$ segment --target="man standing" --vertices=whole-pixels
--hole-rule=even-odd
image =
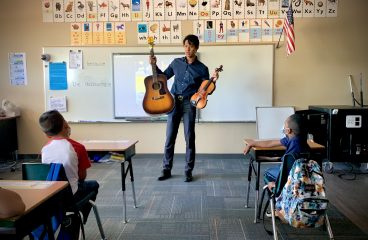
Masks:
[[[209,80],[209,74],[208,67],[198,60],[196,54],[199,47],[199,40],[197,36],[193,35],[187,35],[183,41],[183,45],[185,53],[185,57],[174,59],[164,72],[157,68],[157,73],[166,75],[167,79],[175,76],[171,92],[174,96],[175,100],[175,105],[172,111],[168,113],[165,148],[164,147],[163,168],[162,175],[157,179],[161,181],[171,177],[171,171],[173,163],[175,143],[181,119],[183,118],[185,139],[186,143],[186,151],[185,182],[190,182],[193,180],[192,173],[195,161],[195,128],[196,108],[190,104],[190,97],[198,90],[203,80]],[[150,64],[156,64],[156,57],[150,56]],[[215,82],[218,77],[218,73],[214,71],[213,77]]]

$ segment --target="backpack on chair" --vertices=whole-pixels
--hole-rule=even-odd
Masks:
[[[283,188],[281,193],[276,199],[276,203],[275,205],[278,216],[292,226],[297,228],[314,227],[319,227],[325,224],[326,211],[328,206],[328,201],[325,195],[325,185],[323,175],[317,162],[313,160],[308,160],[303,158],[295,161],[294,165],[290,171],[287,182]]]

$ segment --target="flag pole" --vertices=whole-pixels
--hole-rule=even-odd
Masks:
[[[279,48],[279,44],[281,39],[282,33],[283,35],[284,28],[282,28],[281,34],[280,34],[278,42],[276,48]]]

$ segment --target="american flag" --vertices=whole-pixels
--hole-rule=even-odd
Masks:
[[[286,48],[287,52],[287,55],[289,55],[293,52],[295,51],[295,40],[294,25],[294,21],[292,5],[291,3],[288,9],[286,19],[285,19],[283,28],[285,33],[287,44]]]

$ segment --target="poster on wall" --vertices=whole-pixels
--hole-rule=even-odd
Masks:
[[[115,25],[115,35],[114,33],[115,39],[115,44],[124,45],[126,44],[126,38],[125,23],[123,22],[116,22]]]
[[[181,21],[171,21],[171,43],[176,43],[181,44],[182,42],[182,30]]]
[[[220,43],[226,42],[226,20],[217,20],[215,21],[216,25],[216,42],[222,42]]]
[[[284,37],[283,30],[284,19],[275,19],[273,23],[274,24],[273,31],[273,41],[276,42],[280,41],[284,41]]]
[[[148,38],[148,26],[147,22],[138,22],[137,25],[137,32],[138,34],[137,39],[137,43],[140,44],[147,44]]]
[[[109,9],[109,21],[119,21],[119,0],[110,0]]]
[[[199,39],[199,40],[201,43],[204,42],[204,21],[202,20],[196,20],[198,21],[193,21],[193,34],[197,36]]]
[[[326,17],[337,17],[337,12],[338,0],[329,0],[326,4]]]
[[[327,0],[318,0],[316,4],[315,5],[315,17],[325,17],[326,15],[326,8]]]
[[[314,7],[316,3],[314,0],[305,0],[303,4],[303,17],[314,17],[315,7]]]
[[[166,44],[170,44],[171,42],[171,25],[170,21],[160,21],[160,43]]]
[[[95,0],[89,0],[85,3],[87,4],[87,9],[86,14],[88,23],[89,22],[93,22],[97,21],[97,1]]]
[[[212,20],[206,20],[205,23],[204,38],[204,42],[208,43],[215,42],[215,36],[216,34],[215,30],[214,21]]]
[[[9,72],[10,82],[12,86],[22,86],[27,85],[27,77],[26,58],[26,54],[24,53],[9,53]]]
[[[53,22],[57,23],[66,22],[74,22],[78,23],[91,22],[146,21],[173,21],[178,20],[182,21],[193,20],[220,20],[243,19],[275,19],[285,17],[286,11],[291,3],[293,6],[294,17],[337,17],[338,4],[338,0],[41,0],[42,16],[43,22]]]
[[[104,27],[104,35],[103,40],[104,38],[104,44],[114,44],[115,42],[115,38],[114,23],[110,22],[105,22]]]
[[[250,22],[250,42],[261,42],[262,38],[262,32],[261,23],[261,19],[252,19]]]
[[[81,38],[82,45],[92,45],[93,43],[92,27],[92,23],[83,23],[82,32],[82,40]]]
[[[78,0],[77,4],[76,2],[75,12],[75,16],[76,22],[85,22],[87,18],[86,9],[86,4],[85,0]]]
[[[227,20],[227,42],[238,42],[238,30],[237,32],[238,26],[238,21],[236,20]]]
[[[64,22],[64,4],[63,0],[55,0],[53,3],[53,10],[54,22]]]
[[[66,0],[64,2],[64,14],[65,22],[75,22],[75,14],[74,1]]]
[[[52,4],[52,0],[43,0],[42,3],[42,8],[43,22],[53,22],[53,15]]]
[[[262,22],[262,41],[265,42],[272,42],[273,40],[273,33],[272,29],[273,25],[273,20],[271,19],[263,19]]]
[[[92,39],[93,44],[98,45],[103,44],[104,42],[104,34],[103,29],[104,27],[102,22],[94,22],[92,25],[93,37],[93,41]]]
[[[269,18],[278,18],[280,13],[280,6],[279,1],[269,1],[268,4],[268,9],[267,7],[268,15],[267,13],[268,17]]]
[[[75,46],[76,45],[82,45],[82,32],[81,28],[82,24],[80,23],[71,23],[70,31],[71,45]]]
[[[239,20],[239,27],[238,32],[239,38],[239,42],[249,42],[249,38],[250,30],[249,20],[245,19],[243,20]]]

